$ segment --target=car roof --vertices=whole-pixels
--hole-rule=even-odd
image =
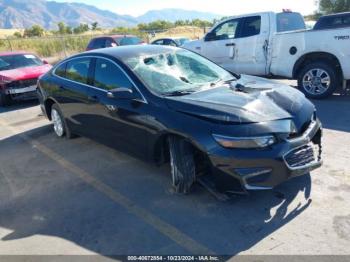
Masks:
[[[187,37],[161,37],[163,38],[159,38],[154,41],[166,39],[174,40],[185,39],[183,38],[190,39]]]
[[[129,46],[125,46],[106,48],[101,49],[97,49],[85,52],[79,55],[89,54],[92,53],[96,54],[107,55],[112,56],[121,60],[124,60],[133,57],[150,56],[159,54],[172,52],[178,50],[184,50],[179,48],[169,46],[143,45],[131,45]]]
[[[125,34],[127,35],[112,35],[98,36],[93,38],[93,39],[106,38],[116,38],[131,37],[137,37],[134,35],[129,35]]]
[[[0,56],[5,56],[14,55],[27,54],[31,54],[30,52],[20,51],[9,51],[7,52],[0,52]]]
[[[331,17],[335,17],[347,15],[350,15],[350,12],[344,12],[342,13],[338,13],[326,15],[323,16],[319,19],[324,18]]]

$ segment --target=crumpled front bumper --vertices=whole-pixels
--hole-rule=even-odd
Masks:
[[[322,127],[319,120],[313,120],[307,129],[301,136],[291,139],[287,139],[269,148],[257,150],[245,149],[228,149],[221,147],[217,147],[209,153],[209,158],[212,164],[215,174],[212,176],[217,190],[221,192],[238,192],[237,187],[231,186],[238,183],[241,191],[254,190],[263,190],[270,189],[294,177],[304,175],[322,166],[322,146],[321,142],[322,136]]]
[[[5,89],[5,93],[8,94],[14,95],[27,93],[36,94],[36,92],[37,86],[35,85],[32,86],[24,87],[13,88],[9,89]]]

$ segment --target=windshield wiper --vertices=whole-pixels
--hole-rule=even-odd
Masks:
[[[195,92],[195,90],[178,90],[176,91],[169,92],[163,93],[161,94],[164,96],[182,96],[191,94]]]
[[[236,78],[231,78],[233,79],[224,80],[220,79],[217,81],[210,84],[211,87],[214,87],[218,85],[219,84],[229,84],[234,81],[238,81],[237,80]]]
[[[179,77],[181,81],[186,82],[184,83],[192,84],[186,77],[180,76],[182,77]]]

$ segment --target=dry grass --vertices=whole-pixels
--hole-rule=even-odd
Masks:
[[[159,38],[168,37],[186,37],[192,39],[197,39],[203,37],[204,33],[204,29],[202,28],[195,27],[191,26],[181,26],[183,27],[178,27],[170,29],[165,32],[159,33],[156,34],[156,36],[150,39],[152,41]]]
[[[90,39],[98,34],[98,35],[111,33],[105,30],[96,32],[93,36],[91,32],[80,35],[72,35],[61,37],[49,35],[41,38],[23,38],[15,39],[17,38],[5,39],[9,36],[13,36],[14,32],[21,31],[17,29],[0,29],[0,51],[21,50],[35,53],[40,56],[45,58],[60,59],[70,55],[84,51]],[[155,37],[147,40],[152,41],[158,38],[167,37],[187,37],[191,39],[197,39],[203,36],[204,32],[203,28],[188,26],[173,28],[165,32],[157,33]],[[147,38],[144,34],[142,38]]]
[[[84,35],[80,36],[54,37],[30,38],[17,39],[5,40],[0,40],[0,51],[18,50],[25,51],[33,52],[42,57],[51,57],[55,56],[64,57],[74,53],[78,53],[83,51],[86,49],[87,45],[91,38],[91,36]]]
[[[23,33],[24,31],[24,29],[0,29],[0,38],[4,38],[13,36],[15,32],[19,32]]]

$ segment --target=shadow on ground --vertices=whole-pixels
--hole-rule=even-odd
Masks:
[[[27,100],[25,101],[13,101],[13,103],[9,106],[4,107],[0,107],[0,114],[3,113],[9,112],[13,111],[27,108],[32,107],[40,104],[38,100]]]
[[[170,189],[170,177],[167,167],[158,168],[149,163],[145,163],[119,152],[107,148],[84,138],[69,140],[58,139],[51,132],[50,128],[46,126],[23,134],[46,146],[130,200],[137,206],[145,209],[217,254],[232,255],[245,251],[291,221],[310,206],[311,179],[309,175],[293,179],[272,191],[256,192],[248,196],[236,196],[227,202],[219,202],[201,187],[195,186],[193,192],[187,196],[175,195]],[[106,256],[113,255],[142,254],[191,254],[189,247],[179,245],[159,232],[154,225],[147,224],[142,218],[135,216],[103,194],[55,162],[23,140],[18,134],[0,141],[0,201],[0,226],[14,231],[2,237],[1,242],[12,241],[38,235],[45,235],[57,237],[70,241],[86,249]],[[270,238],[271,249],[281,244]]]

